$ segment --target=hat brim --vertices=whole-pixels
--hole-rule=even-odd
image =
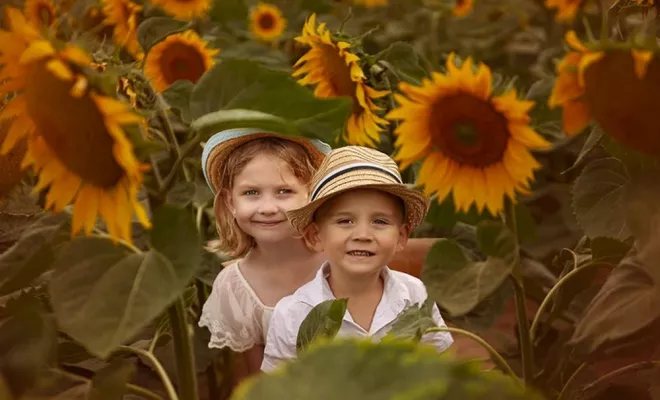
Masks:
[[[208,185],[216,195],[221,187],[222,178],[221,173],[224,169],[224,164],[228,155],[242,145],[252,140],[271,137],[281,139],[301,145],[308,153],[315,168],[319,167],[326,156],[326,152],[330,150],[330,146],[320,141],[302,137],[293,136],[289,136],[273,132],[255,130],[240,132],[241,136],[235,137],[216,143],[212,143],[213,137],[208,141],[202,159],[202,165],[205,178]]]
[[[328,196],[323,197],[309,203],[301,208],[287,212],[287,216],[295,229],[301,233],[313,222],[314,214],[322,205],[337,196],[351,190],[362,189],[372,189],[381,191],[401,198],[405,206],[405,222],[409,227],[411,232],[415,230],[424,220],[430,206],[430,199],[420,191],[406,185],[396,184],[371,184],[365,185],[355,184],[337,191]]]

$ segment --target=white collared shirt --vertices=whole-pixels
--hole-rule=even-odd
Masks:
[[[319,270],[314,279],[301,287],[292,295],[282,298],[274,309],[267,335],[263,361],[261,369],[266,372],[270,371],[284,360],[296,358],[296,343],[298,331],[303,321],[313,307],[327,300],[336,299],[328,284],[329,266],[326,262]],[[369,337],[373,340],[379,340],[389,332],[396,317],[409,306],[423,303],[427,297],[427,292],[423,283],[413,276],[384,267],[382,274],[384,286],[382,298],[376,309],[371,326],[368,332],[356,323],[355,324],[348,310],[343,319],[342,325],[337,335],[339,337]],[[445,350],[454,342],[449,332],[436,332],[424,336],[421,342],[435,346],[440,352]],[[433,319],[438,326],[446,326],[435,304],[433,310]]]

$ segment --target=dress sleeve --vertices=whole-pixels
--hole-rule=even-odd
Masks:
[[[258,303],[240,275],[236,264],[232,264],[221,271],[214,281],[211,294],[203,306],[202,313],[199,323],[199,327],[208,327],[211,337],[207,347],[212,348],[221,348],[228,347],[237,352],[243,352],[258,344],[263,344],[264,333],[262,319],[264,311],[263,306]]]

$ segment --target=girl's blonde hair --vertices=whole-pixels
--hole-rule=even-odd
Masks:
[[[214,200],[214,213],[216,220],[216,226],[219,236],[217,240],[210,241],[207,247],[209,251],[221,253],[236,257],[244,257],[255,244],[254,239],[240,228],[225,202],[225,196],[229,196],[233,187],[235,178],[251,160],[260,154],[275,156],[285,162],[290,168],[296,178],[305,184],[309,183],[316,169],[310,155],[304,147],[289,140],[273,137],[266,137],[250,141],[236,148],[227,158],[223,164],[221,175],[221,189],[217,193]]]

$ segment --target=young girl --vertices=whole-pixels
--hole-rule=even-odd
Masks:
[[[211,251],[228,254],[236,258],[228,263],[215,279],[211,294],[204,305],[199,325],[208,327],[211,334],[210,347],[229,347],[234,351],[242,353],[247,367],[247,374],[259,372],[263,357],[264,343],[273,309],[280,299],[291,294],[314,277],[325,256],[310,249],[288,221],[286,212],[300,207],[307,203],[309,181],[331,148],[320,141],[281,135],[256,129],[231,129],[215,134],[205,146],[201,162],[207,182],[215,194],[214,207],[219,239],[209,245]],[[408,261],[400,262],[403,268],[397,268],[396,260],[390,267],[407,271],[413,269]],[[413,244],[425,254],[432,242]],[[403,254],[400,259],[409,258]]]

